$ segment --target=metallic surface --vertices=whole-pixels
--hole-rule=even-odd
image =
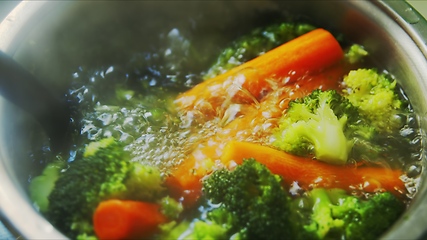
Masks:
[[[135,18],[123,24],[135,24],[148,29],[153,26],[162,26],[183,18],[190,13],[209,10],[216,21],[207,25],[210,29],[237,23],[235,19],[251,19],[262,9],[308,16],[317,24],[326,28],[341,32],[350,40],[364,45],[373,56],[380,67],[387,69],[397,77],[409,96],[420,117],[421,128],[427,129],[427,46],[427,21],[404,1],[349,1],[324,1],[290,1],[210,2],[210,7],[194,2],[168,2],[157,3],[152,1],[134,2],[117,2],[111,1],[86,3],[82,1],[32,1],[20,3],[0,24],[0,49],[12,55],[25,67],[60,91],[64,85],[58,78],[64,69],[76,66],[85,61],[89,63],[94,59],[83,54],[86,47],[91,44],[99,44],[103,47],[108,46],[108,41],[114,41],[114,35],[108,35],[102,40],[99,33],[123,33],[125,28],[114,25],[113,19]],[[3,99],[0,100],[0,215],[15,236],[27,239],[61,239],[65,237],[59,233],[34,209],[29,200],[26,188],[29,164],[26,153],[30,143],[22,126],[30,124],[36,126],[26,114]],[[405,215],[382,237],[385,239],[420,239],[425,238],[427,223],[427,192],[425,171],[422,176],[419,191]],[[139,42],[144,36],[121,37],[126,44],[115,49],[109,49],[102,58],[107,59],[120,56],[118,51],[125,51],[125,47],[136,49],[144,42]],[[57,38],[65,34],[78,37],[72,39]],[[424,158],[421,167],[427,165]],[[155,16],[168,16],[159,19]],[[235,13],[229,14],[231,8]],[[219,14],[226,17],[217,18]],[[75,8],[72,4],[80,5]]]

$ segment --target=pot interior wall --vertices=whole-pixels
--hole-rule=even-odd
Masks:
[[[79,67],[90,68],[120,64],[127,61],[135,52],[143,52],[152,48],[159,35],[166,34],[173,28],[177,28],[192,41],[203,47],[204,51],[213,51],[221,49],[231,40],[255,27],[286,20],[302,20],[330,30],[335,33],[341,33],[350,41],[363,44],[372,55],[378,67],[388,69],[397,77],[409,96],[417,112],[422,116],[427,113],[426,82],[423,76],[427,76],[425,59],[412,39],[391,19],[374,4],[364,1],[343,1],[331,3],[327,1],[249,1],[214,2],[174,1],[161,2],[149,1],[108,1],[104,2],[92,1],[63,1],[35,21],[28,21],[23,28],[32,31],[27,31],[12,42],[4,50],[14,55],[17,60],[59,94],[64,94],[69,85],[73,74]],[[15,180],[15,187],[24,198],[29,175],[34,174],[34,167],[44,159],[32,159],[30,154],[32,147],[42,146],[46,138],[39,127],[31,118],[3,100],[1,104],[2,109],[1,122],[2,126],[0,150],[3,164],[10,177]],[[402,221],[389,236],[402,236],[403,227],[407,227],[413,217],[426,212],[425,205],[426,186],[422,185],[419,196],[414,202],[414,206],[408,212],[407,220]],[[423,227],[415,231],[406,233],[405,237],[413,236],[418,238]],[[26,232],[19,226],[17,230],[26,238],[32,239],[31,232]],[[20,223],[5,213],[7,218],[15,227]],[[424,117],[419,118],[423,128],[427,126]]]

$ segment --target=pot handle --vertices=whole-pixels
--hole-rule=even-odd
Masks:
[[[60,150],[67,146],[70,121],[70,110],[67,104],[54,94],[36,78],[8,55],[0,50],[0,95],[30,114],[39,122],[49,136],[53,150]]]

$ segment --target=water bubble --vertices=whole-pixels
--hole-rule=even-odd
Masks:
[[[99,119],[105,127],[106,126],[109,125],[112,121],[113,117],[112,114],[104,113],[103,113],[98,117],[98,121]]]
[[[417,177],[421,174],[423,167],[419,165],[412,164],[408,166],[406,170],[407,175],[409,178],[413,178]]]
[[[105,72],[106,75],[113,72],[114,70],[114,66],[112,66],[108,67],[108,68]]]

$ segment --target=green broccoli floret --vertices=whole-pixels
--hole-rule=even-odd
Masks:
[[[352,104],[360,109],[361,114],[380,132],[384,132],[389,133],[395,131],[403,126],[403,119],[398,115],[405,110],[405,100],[400,97],[397,92],[397,82],[385,73],[379,73],[374,69],[359,69],[357,70],[350,71],[348,75],[344,77],[343,82],[345,86],[345,90],[346,98],[349,99]]]
[[[126,187],[126,191],[120,196],[118,198],[130,200],[153,201],[160,198],[165,195],[166,188],[162,185],[164,180],[160,171],[157,167],[147,165],[143,165],[138,163],[132,163],[131,168],[124,183]]]
[[[178,219],[178,218],[184,209],[184,208],[181,202],[179,202],[169,196],[166,196],[159,200],[160,208],[163,215],[164,215],[170,220]]]
[[[295,23],[281,23],[262,28],[257,28],[247,35],[244,36],[232,43],[230,47],[224,49],[217,59],[215,63],[206,73],[203,78],[208,79],[216,76],[227,71],[272,49],[282,44],[308,32],[314,29],[315,27],[309,24]]]
[[[290,234],[288,207],[290,200],[282,185],[282,179],[277,175],[273,174],[263,165],[252,159],[248,159],[231,171],[223,169],[213,172],[203,183],[203,190],[207,199],[219,205],[232,215],[232,232],[237,233],[236,238],[249,239],[279,239]]]
[[[388,134],[386,139],[367,116],[345,96],[334,90],[316,90],[304,97],[296,99],[290,102],[287,111],[281,118],[279,127],[275,131],[273,145],[282,150],[294,154],[304,156],[314,155],[318,160],[335,164],[345,164],[350,158],[357,161],[362,160],[372,160],[383,159],[392,152],[396,142],[403,144],[409,145],[409,139],[401,135],[399,131]]]
[[[191,220],[184,220],[180,222],[172,221],[162,225],[160,228],[162,232],[155,238],[159,239],[234,239],[238,240],[240,236],[238,232],[232,232],[236,218],[228,211],[222,207],[209,207],[207,208],[201,207],[202,210],[199,216]],[[209,204],[207,200],[204,204]]]
[[[378,193],[365,200],[349,195],[343,189],[328,189],[318,188],[308,192],[307,196],[296,199],[292,208],[294,233],[297,239],[376,239],[383,233],[398,219],[405,209],[405,205],[402,202],[389,192]]]
[[[96,207],[101,201],[113,198],[133,200],[154,201],[162,197],[165,189],[162,185],[163,181],[159,171],[153,167],[140,166],[142,164],[135,162],[130,162],[129,154],[124,150],[123,145],[112,138],[107,138],[96,142],[90,143],[87,147],[81,158],[76,158],[65,171],[61,173],[57,181],[53,190],[49,196],[49,205],[46,214],[51,223],[55,226],[67,236],[73,238],[80,236],[93,236],[92,217],[93,213]]]
[[[359,135],[355,141],[352,154],[354,158],[374,161],[378,159],[386,159],[388,163],[399,167],[411,157],[411,152],[419,151],[422,147],[416,142],[420,132],[415,130],[418,123],[413,116],[413,110],[406,96],[402,95],[395,79],[385,72],[380,73],[374,69],[359,69],[350,72],[343,80],[344,90],[343,95],[359,110],[361,119],[374,130],[373,134],[369,136]]]
[[[54,188],[56,182],[59,176],[60,172],[65,166],[64,162],[58,160],[48,164],[43,170],[42,174],[32,179],[29,186],[29,191],[31,200],[33,201],[35,206],[39,211],[43,213],[47,211],[49,205],[49,201],[48,197]]]
[[[358,110],[346,99],[335,90],[321,91],[323,90],[315,90],[310,94],[302,98],[296,99],[290,102],[288,109],[281,119],[280,124],[274,135],[275,139],[273,144],[280,149],[293,154],[302,155],[314,154],[317,160],[335,164],[346,164],[353,145],[352,138],[348,136],[347,128],[353,134],[371,136],[373,130],[368,126],[356,121],[358,114]]]
[[[363,46],[357,44],[353,44],[353,46],[352,44],[346,53],[345,52],[345,57],[348,62],[348,63],[353,64],[360,62],[361,60],[369,54],[363,47]]]

